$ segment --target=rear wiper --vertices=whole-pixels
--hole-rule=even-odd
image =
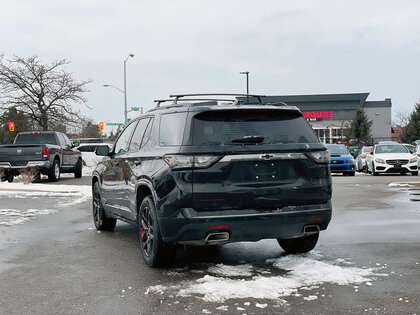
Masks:
[[[247,144],[248,143],[258,144],[263,142],[265,138],[266,137],[260,136],[244,136],[243,138],[235,139],[231,140],[231,143]]]

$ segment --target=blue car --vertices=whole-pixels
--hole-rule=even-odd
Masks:
[[[355,162],[352,155],[349,152],[346,146],[341,144],[327,144],[326,147],[330,154],[330,165],[331,173],[342,173],[343,175],[354,176],[355,174]]]

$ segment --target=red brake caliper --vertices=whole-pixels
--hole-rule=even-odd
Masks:
[[[142,226],[141,228],[141,238],[143,238],[144,232],[144,230]]]

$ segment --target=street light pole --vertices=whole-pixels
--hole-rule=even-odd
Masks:
[[[247,90],[247,94],[249,94],[249,71],[242,71],[244,72],[240,72],[240,74],[245,74],[246,76],[246,82]]]
[[[125,60],[124,61],[124,124],[126,125],[128,120],[127,117],[127,112],[128,114],[127,107],[127,99],[126,82],[126,64],[129,57],[134,57],[134,54],[129,54]]]

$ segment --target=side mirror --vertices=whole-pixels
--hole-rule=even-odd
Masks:
[[[100,145],[98,146],[97,146],[95,150],[95,154],[99,156],[108,156],[110,152],[109,146],[107,145]]]
[[[350,154],[354,157],[355,156],[355,152],[353,151],[351,151]]]

